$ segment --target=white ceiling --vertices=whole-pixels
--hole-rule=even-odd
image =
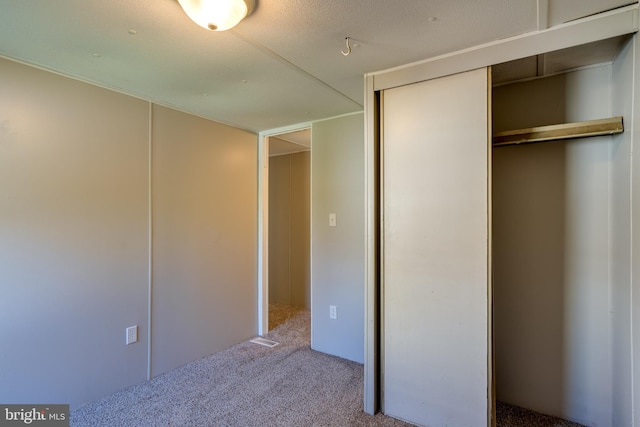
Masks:
[[[499,39],[533,31],[636,2],[628,0],[259,0],[254,13],[229,32],[213,32],[200,28],[186,17],[176,0],[0,0],[0,55],[21,61],[252,131],[260,131],[363,110],[363,75]],[[346,35],[357,45],[349,56],[341,55]]]

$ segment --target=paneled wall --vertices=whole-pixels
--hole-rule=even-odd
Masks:
[[[6,403],[69,403],[74,407],[147,379],[150,332],[154,375],[240,342],[256,333],[256,136],[247,132],[157,106],[141,100],[10,61],[0,59],[0,287],[0,401]],[[138,343],[125,345],[125,327],[138,325]],[[152,327],[148,323],[150,290]]]
[[[311,309],[310,275],[310,151],[298,153],[270,157],[269,164],[269,302],[286,304]]]
[[[148,103],[5,60],[0,61],[0,260],[0,401],[11,403],[39,402],[82,403],[145,379],[147,354],[148,208]],[[139,344],[124,346],[125,327],[139,324]]]
[[[152,374],[156,375],[204,356],[227,348],[255,334],[257,325],[256,253],[257,171],[256,136],[225,125],[159,106],[153,106],[152,214],[153,224],[152,354]]]

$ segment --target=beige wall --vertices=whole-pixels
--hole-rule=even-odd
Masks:
[[[277,156],[269,158],[269,266],[268,270],[269,276],[269,303],[290,304],[290,241],[291,237],[290,222],[291,211],[290,204],[290,156]]]
[[[497,396],[499,400],[592,425],[611,426],[610,381],[611,377],[609,296],[610,288],[609,280],[611,136],[560,142],[496,148],[493,152],[493,234],[494,300]],[[611,117],[611,66],[607,65],[538,80],[497,87],[493,93],[493,116],[496,131],[538,125]]]
[[[310,253],[311,249],[310,218],[310,207],[311,152],[308,151],[291,155],[291,231],[292,235],[291,246],[291,304],[311,309],[311,300]]]
[[[152,373],[156,375],[204,356],[224,349],[256,334],[257,324],[256,254],[257,217],[257,141],[255,135],[215,122],[159,106],[153,106],[153,212],[152,363]]]
[[[0,60],[0,236],[0,401],[10,403],[40,402],[81,403],[146,379],[147,332],[148,182],[148,103],[8,61]],[[132,346],[124,346],[125,327],[138,324],[141,342]]]
[[[198,358],[250,337],[256,330],[256,135],[160,107],[153,107],[153,134],[149,128],[150,103],[0,58],[0,284],[0,401],[6,403],[50,402],[69,403],[74,407],[144,380],[147,376],[149,297],[149,149],[153,149],[153,351],[154,374]],[[125,327],[138,325],[139,343],[125,346]]]
[[[311,309],[310,294],[310,151],[270,157],[269,166],[269,301],[303,307]]]
[[[364,233],[364,159],[363,152],[364,130],[363,113],[350,115],[313,123],[312,130],[312,251],[312,348],[327,353],[362,363],[364,359],[364,262],[365,258]],[[329,227],[328,213],[337,213],[337,227]],[[329,305],[337,306],[337,319],[329,319]]]

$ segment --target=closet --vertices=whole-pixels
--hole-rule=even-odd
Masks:
[[[592,426],[633,425],[634,411],[640,410],[640,369],[632,356],[640,350],[640,323],[634,313],[640,291],[631,292],[640,275],[640,233],[632,228],[632,219],[640,220],[640,156],[632,156],[633,144],[640,144],[634,125],[640,116],[640,48],[636,37],[638,10],[637,5],[531,35],[489,44],[478,49],[368,76],[367,114],[371,236],[368,245],[374,255],[367,290],[367,361],[365,365],[365,407],[420,425],[495,425],[496,400]]]
[[[492,111],[493,134],[492,173],[492,257],[496,400],[588,425],[611,426],[613,413],[611,406],[613,370],[621,367],[612,365],[612,303],[609,297],[617,297],[610,275],[612,263],[624,261],[615,258],[612,249],[623,246],[628,220],[612,217],[629,204],[624,199],[629,184],[620,175],[627,176],[630,158],[624,139],[622,118],[625,94],[615,86],[623,85],[621,73],[631,46],[630,37],[619,37],[493,66]],[[505,141],[505,136],[512,137],[521,144]],[[620,235],[614,234],[616,227],[620,228]]]

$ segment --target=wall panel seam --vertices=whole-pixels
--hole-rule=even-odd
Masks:
[[[153,205],[152,191],[153,187],[152,183],[153,177],[153,127],[153,103],[149,101],[148,106],[148,267],[148,284],[147,319],[147,380],[152,379],[152,299],[153,277]]]

